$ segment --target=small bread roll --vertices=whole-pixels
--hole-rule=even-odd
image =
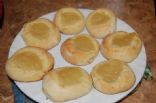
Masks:
[[[66,40],[64,42],[61,47],[61,53],[64,59],[70,63],[76,65],[85,65],[90,64],[94,60],[97,55],[99,51],[99,47],[98,43],[95,39],[88,35],[82,34],[84,35],[80,34],[82,35],[78,35],[74,37],[69,38]]]
[[[35,47],[24,47],[16,52],[12,57],[7,60],[6,67],[6,71],[9,77],[13,79],[14,80],[24,82],[28,82],[35,81],[43,79],[42,78],[45,74],[47,72],[51,69],[52,69],[54,62],[53,56],[48,53],[48,52],[43,49]]]
[[[80,33],[84,28],[85,26],[85,20],[83,15],[78,9],[74,8],[63,8],[59,10],[58,10],[55,16],[54,20],[57,26],[61,32],[68,35]]]
[[[51,71],[47,74],[46,75],[43,80],[43,90],[44,92],[48,97],[50,99],[53,101],[58,102],[62,102],[70,100],[76,99],[89,93],[92,88],[92,80],[90,76],[86,71],[79,67],[61,67],[56,69],[55,69]]]
[[[54,47],[60,42],[61,36],[58,29],[56,27],[54,23],[46,19],[38,19],[36,20],[35,20],[25,24],[24,27],[22,34],[22,36],[26,44],[26,45],[30,46],[39,47],[45,49],[50,49]]]
[[[125,62],[130,62],[134,60],[138,55],[139,54],[141,49],[142,43],[140,39],[137,35],[137,34],[133,32],[131,33],[124,32],[122,31],[117,31],[119,32],[115,32],[111,34],[105,38],[104,38],[102,43],[101,46],[101,52],[103,55],[105,57],[109,59],[118,59]]]
[[[135,76],[133,72],[129,66],[125,63],[121,61],[117,60],[107,60],[109,61],[101,62],[96,65],[95,66],[92,71],[91,74],[93,80],[94,88],[103,93],[110,94],[114,94],[126,91],[128,90],[134,85],[135,81]]]
[[[87,18],[86,22],[86,26],[89,33],[96,38],[103,38],[110,33],[111,33],[116,30],[116,17],[113,13],[113,12],[107,9],[101,8],[102,9],[98,9],[90,13]]]

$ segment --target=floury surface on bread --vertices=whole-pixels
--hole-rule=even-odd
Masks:
[[[91,73],[92,79],[93,79],[93,83],[95,88],[96,89],[101,92],[107,94],[114,94],[124,92],[128,90],[134,85],[135,81],[135,75],[131,68],[125,63],[119,60],[112,60],[114,59],[110,60],[98,63],[99,64],[95,65]]]
[[[61,9],[57,11],[54,19],[56,25],[62,33],[67,35],[71,35],[75,34],[74,35],[79,33],[84,29],[85,25],[85,20],[84,16],[78,9],[74,8],[61,8]]]
[[[118,32],[114,32],[109,35],[103,39],[103,41],[101,45],[101,52],[105,58],[110,59],[118,59],[125,62],[131,62],[137,57],[141,50],[142,44],[142,42],[138,35],[135,32],[129,33],[122,31],[116,31]]]
[[[63,102],[79,98],[80,97],[88,94],[92,88],[92,80],[89,74],[83,69],[79,67],[74,67],[75,66],[71,67],[63,67],[57,68],[51,71],[47,74],[46,75],[43,80],[43,89],[44,93],[48,96],[48,98],[55,102]]]
[[[109,34],[115,31],[116,29],[117,24],[117,20],[115,19],[117,19],[115,15],[111,10],[103,8],[102,8],[95,10],[90,13],[87,18],[86,23],[86,27],[88,31],[93,37],[98,38],[103,38]]]
[[[54,59],[53,56],[43,49],[35,47],[25,47],[20,49],[8,59],[6,65],[6,71],[9,77],[14,80],[22,82],[29,82],[41,80],[46,73],[51,69],[52,69],[54,63]]]
[[[59,31],[55,24],[51,21],[47,19],[39,18],[41,19],[37,19],[33,21],[26,23],[23,28],[22,35],[23,39],[25,42],[27,46],[31,46],[38,47],[48,50],[54,47],[60,42],[61,38],[60,32]]]
[[[73,37],[66,39],[61,46],[61,54],[64,59],[70,63],[76,65],[86,65],[91,63],[95,59],[98,54],[99,50],[99,45],[97,41],[92,37],[90,35],[84,34],[79,34],[81,35],[77,35]]]

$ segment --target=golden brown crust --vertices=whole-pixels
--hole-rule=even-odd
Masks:
[[[56,25],[62,33],[69,35],[81,33],[80,32],[84,29],[85,25],[85,20],[83,15],[78,9],[74,8],[63,8],[59,10],[58,10],[56,14],[55,15],[54,20]],[[65,18],[61,15],[64,13],[72,13],[75,15],[68,16],[72,19],[66,20],[65,19],[66,23],[64,23],[62,19],[63,18]],[[72,24],[72,21],[70,24],[69,21],[74,19],[75,21],[74,20]],[[78,16],[78,20],[76,20],[76,16]]]
[[[31,46],[39,47],[48,50],[46,49],[50,49],[54,47],[60,42],[61,38],[61,37],[60,33],[58,29],[54,23],[46,19],[41,18],[36,20],[35,20],[25,24],[22,33],[23,40],[25,41],[26,45]],[[44,25],[48,27],[48,30],[45,31],[49,33],[46,34],[46,37],[45,34],[42,34],[38,35],[38,37],[34,35],[32,35],[32,33],[31,29],[35,24],[39,25],[40,24]],[[37,29],[41,29],[38,27],[34,28]],[[42,31],[44,31],[43,29]]]
[[[96,38],[103,38],[110,33],[111,33],[116,30],[116,25],[117,25],[116,23],[117,21],[115,16],[112,11],[109,10],[104,8],[99,8],[101,9],[98,9],[90,13],[87,18],[86,22],[86,26],[89,33]],[[95,15],[99,15],[95,17],[94,17]]]
[[[63,102],[75,99],[85,95],[90,92],[90,91],[92,88],[92,80],[90,76],[86,71],[79,67],[61,67],[56,69],[55,69],[51,71],[47,74],[46,75],[43,80],[43,89],[44,93],[48,96],[48,98],[55,102]],[[59,75],[61,70],[63,74],[63,77]],[[74,72],[68,70],[72,70],[75,69],[77,70]],[[69,72],[73,73],[71,75],[69,74],[69,75],[67,74],[66,73],[71,73]],[[80,72],[80,74],[76,73],[79,72]],[[76,75],[77,77],[74,76]],[[64,79],[65,78],[67,79]],[[72,84],[73,83],[75,84]]]
[[[40,48],[34,47],[24,47],[19,50],[11,57],[7,60],[6,67],[6,71],[9,77],[14,80],[24,82],[28,82],[41,80],[45,74],[47,72],[52,68],[54,64],[54,60],[53,56],[46,51]],[[25,56],[27,55],[28,57]],[[38,59],[35,59],[36,58]],[[22,61],[19,61],[20,60]]]
[[[133,71],[132,70],[126,63],[122,62],[123,69],[120,74],[118,78],[117,77],[116,81],[110,82],[108,82],[101,78],[101,77],[97,72],[98,67],[97,69],[97,67],[101,64],[110,62],[111,61],[107,61],[105,62],[101,62],[94,66],[92,71],[91,74],[93,81],[93,82],[95,89],[96,89],[101,92],[103,93],[110,94],[114,94],[124,92],[128,90],[134,85],[135,81],[135,76]],[[109,66],[108,69],[110,69]]]
[[[133,32],[134,33],[129,33],[121,31],[117,31],[119,32],[115,32],[111,34],[104,38],[102,43],[101,46],[100,50],[104,57],[108,59],[118,59],[125,62],[130,62],[134,60],[138,55],[140,52],[142,45],[142,43],[140,39],[137,35],[137,34]],[[127,36],[130,35],[132,36],[132,39],[130,40],[126,39],[128,40],[122,40],[125,39],[124,38],[118,42],[114,42],[113,44],[113,40],[117,39],[115,38],[120,38],[122,36]],[[122,42],[123,41],[123,44]]]
[[[95,49],[94,49],[91,51],[82,51],[78,49],[76,49],[73,42],[75,37],[76,39],[79,35],[77,35],[77,36],[70,38],[64,41],[64,42],[61,47],[61,54],[65,60],[72,64],[77,65],[86,65],[92,63],[90,62],[94,62],[93,61],[97,55],[99,51],[99,47],[98,43],[95,39],[88,35],[84,35],[85,36],[89,38],[90,38],[93,43]],[[84,36],[82,35],[80,35],[80,36]]]

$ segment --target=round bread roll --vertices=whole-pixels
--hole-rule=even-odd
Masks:
[[[12,57],[7,60],[6,67],[6,71],[9,77],[13,79],[14,80],[24,82],[29,82],[34,81],[41,80],[44,75],[51,69],[52,69],[54,62],[53,56],[48,53],[48,52],[43,49],[35,47],[24,47],[17,51]]]
[[[90,36],[86,34],[85,36],[85,34],[81,35],[83,34],[79,35],[69,38],[66,40],[64,42],[61,47],[61,53],[64,59],[70,63],[76,65],[85,65],[90,64],[94,60],[97,55],[99,51],[99,47],[98,43],[95,39]]]
[[[26,45],[30,46],[39,47],[45,49],[50,49],[54,47],[60,42],[61,36],[58,29],[56,27],[54,23],[46,19],[38,19],[36,20],[35,20],[25,24],[24,27],[22,34],[22,36],[26,44]]]
[[[96,65],[95,66],[92,71],[91,74],[93,81],[94,87],[99,91],[103,93],[110,94],[114,94],[126,91],[128,90],[134,85],[135,81],[135,76],[133,72],[129,66],[125,63],[121,61],[117,60],[113,59],[115,60],[111,59],[113,60],[104,61],[106,62],[101,62]]]
[[[134,60],[138,55],[139,54],[141,49],[142,43],[140,39],[137,35],[137,34],[133,32],[131,33],[124,32],[122,31],[117,31],[119,32],[115,32],[103,39],[103,41],[101,45],[101,52],[103,55],[105,57],[109,59],[118,59],[125,62],[130,62]]]
[[[113,13],[113,12],[107,9],[101,8],[102,9],[98,9],[90,13],[87,18],[86,22],[86,26],[89,33],[96,38],[103,38],[110,33],[111,33],[116,30],[116,17]]]
[[[50,99],[53,101],[58,102],[62,102],[70,100],[76,99],[89,93],[92,88],[92,80],[90,76],[86,71],[79,67],[61,67],[56,69],[55,69],[51,71],[47,74],[46,75],[43,79],[43,90],[44,92],[48,97]]]
[[[57,26],[62,33],[69,35],[80,33],[84,28],[85,26],[85,20],[83,15],[78,9],[74,8],[63,8],[59,10],[58,10],[55,16],[54,20]]]

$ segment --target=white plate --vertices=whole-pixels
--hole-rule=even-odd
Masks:
[[[112,95],[103,94],[99,92],[93,88],[90,93],[85,96],[82,97],[75,100],[72,100],[67,103],[104,103],[102,102],[109,103],[116,102],[121,99],[127,95],[134,89],[141,79],[143,75],[145,69],[146,63],[146,55],[144,46],[143,45],[140,53],[136,59],[133,62],[129,63],[130,67],[132,68],[134,72],[136,77],[136,81],[133,87],[127,91],[125,92]],[[42,80],[40,81],[27,83],[21,82],[15,82],[20,89],[21,91],[34,100],[41,103],[53,103],[53,102],[46,98],[46,97],[42,91]],[[61,42],[54,48],[48,51],[54,56],[55,60],[55,64],[54,68],[64,66],[69,66],[72,64],[70,64],[63,59],[60,53],[60,47],[63,41],[69,37],[72,37],[68,35],[61,35]],[[9,57],[16,52],[16,51],[25,46],[25,44],[21,36],[21,30],[17,35],[12,44],[9,53]],[[119,19],[117,19],[117,31],[121,31],[119,30],[130,32],[134,32],[135,30],[133,29],[127,24],[123,21]],[[89,72],[90,73],[92,69],[93,66],[101,61],[106,60],[99,52],[99,53],[95,60],[90,64],[86,66],[80,66]],[[45,18],[51,20],[53,20],[53,18],[55,14],[55,12],[42,16],[41,18]],[[87,16],[91,11],[92,10],[84,9],[80,9],[83,14],[84,14],[86,18]],[[86,28],[82,33],[87,33],[87,32]],[[100,41],[102,40],[98,39],[99,42],[102,42]]]

